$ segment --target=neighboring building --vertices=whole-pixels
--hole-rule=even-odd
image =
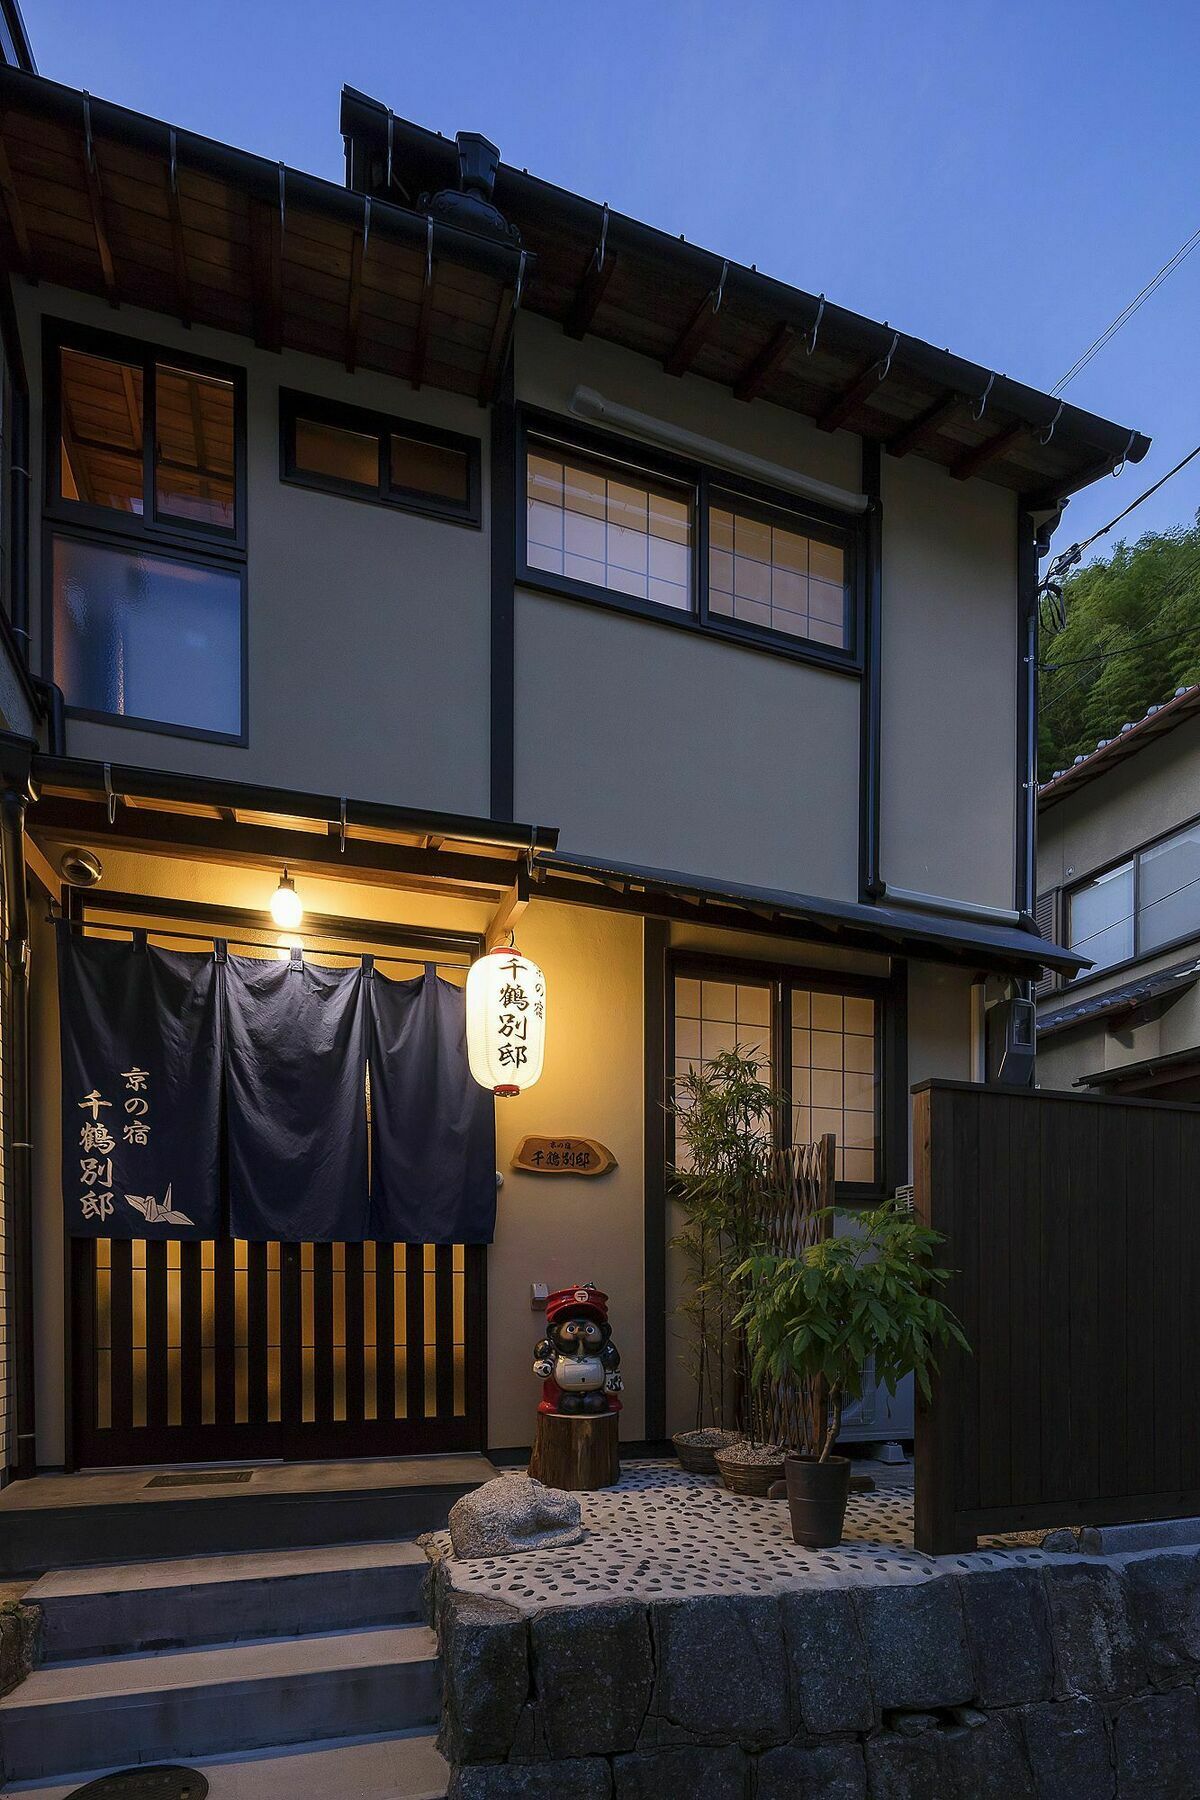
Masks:
[[[658,1443],[691,1412],[669,1320],[679,1284],[665,1192],[667,1076],[689,1059],[737,1042],[762,1044],[789,1099],[787,1133],[836,1133],[842,1199],[876,1199],[909,1179],[909,1085],[928,1076],[978,1077],[984,1008],[1047,964],[1071,973],[1081,961],[1034,930],[1032,700],[1037,549],[1069,494],[1148,448],[1139,435],[501,164],[479,140],[440,138],[347,91],[345,189],[6,67],[0,70],[0,203],[6,357],[29,448],[7,493],[10,726],[7,753],[8,1016],[20,1013],[28,937],[32,1054],[20,1037],[9,1123],[18,1177],[14,1292],[29,1339],[19,1378],[21,1474],[34,1466],[369,1454],[528,1444],[533,1414],[531,1284],[593,1279],[608,1291],[624,1367],[626,1440]],[[546,1072],[535,1089],[497,1105],[499,1216],[491,1248],[65,1239],[53,909],[87,925],[275,944],[264,912],[285,863],[305,898],[308,951],[464,963],[514,923],[552,994]],[[514,1171],[515,1146],[528,1134],[588,1133],[612,1150],[617,1168],[597,1180]],[[22,854],[36,886],[25,932]]]
[[[1038,985],[1038,1084],[1200,1103],[1200,742],[1200,686],[1184,688],[1046,782],[1039,791],[1038,918],[1045,932],[1091,960],[1079,976],[1049,975]]]

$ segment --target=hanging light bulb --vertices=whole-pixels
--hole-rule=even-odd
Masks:
[[[485,954],[471,965],[466,980],[466,1022],[469,1067],[474,1080],[498,1096],[515,1096],[539,1080],[543,1064],[546,1018],[546,989],[544,976],[539,966],[512,946]]]
[[[285,867],[278,886],[270,902],[270,912],[275,924],[285,931],[293,930],[298,927],[303,917],[304,909],[294,884]]]

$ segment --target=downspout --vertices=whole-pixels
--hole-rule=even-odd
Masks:
[[[1017,527],[1017,782],[1014,855],[1016,908],[1032,923],[1036,909],[1037,876],[1036,871],[1038,720],[1038,536],[1032,516],[1022,499],[1018,504]]]
[[[4,1090],[9,1258],[8,1279],[9,1336],[15,1452],[13,1478],[30,1478],[36,1470],[35,1349],[33,1305],[33,1199],[30,1098],[29,921],[24,850],[25,807],[34,796],[30,773],[36,742],[19,736],[0,733],[0,891],[3,901],[3,959],[0,965],[0,999],[6,1043]]]

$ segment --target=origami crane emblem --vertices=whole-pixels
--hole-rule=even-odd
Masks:
[[[125,1195],[127,1202],[143,1215],[147,1223],[163,1223],[177,1225],[190,1225],[194,1223],[189,1216],[173,1208],[171,1204],[173,1186],[169,1184],[162,1204],[153,1195],[137,1196],[130,1194]]]

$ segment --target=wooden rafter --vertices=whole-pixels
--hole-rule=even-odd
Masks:
[[[85,95],[83,159],[84,172],[93,229],[107,298],[115,309],[120,303],[113,258],[109,238],[101,178],[91,129],[90,104]]]
[[[192,321],[191,288],[179,196],[176,133],[173,126],[170,132],[170,159],[166,174],[166,185],[173,263],[177,292],[177,303],[180,320],[185,327],[190,328]]]
[[[251,231],[251,267],[255,341],[260,347],[277,352],[282,349],[282,284],[284,197],[284,172],[281,164],[279,173],[280,189],[278,205],[261,199],[252,199],[250,209]]]
[[[31,278],[34,274],[33,255],[24,213],[1,134],[0,136],[0,190],[9,222],[23,266],[23,272]],[[0,117],[0,134],[6,121]]]
[[[347,306],[345,366],[347,373],[354,373],[356,367],[362,292],[362,275],[363,261],[366,244],[366,229],[353,232]]]
[[[876,356],[864,365],[851,383],[815,421],[819,429],[829,432],[836,430],[889,374],[899,337],[898,333],[893,336],[891,347],[881,356]]]
[[[522,251],[515,282],[504,286],[499,298],[490,341],[478,393],[479,404],[485,406],[490,403],[507,356],[516,314],[520,304],[527,255]]]
[[[909,453],[933,435],[967,400],[956,390],[947,390],[912,420],[885,441],[885,448],[892,456],[901,457]]]
[[[727,261],[723,266],[717,283],[698,305],[689,322],[664,360],[663,366],[666,374],[681,377],[691,366],[700,350],[715,331],[729,268]]]
[[[414,341],[412,363],[410,378],[414,389],[419,389],[425,377],[425,369],[432,312],[432,304],[437,268],[433,253],[434,227],[432,217],[428,222],[425,270]]]
[[[610,251],[599,265],[592,259],[579,285],[564,330],[567,336],[577,340],[583,338],[589,329],[617,267],[618,255]]]
[[[519,866],[513,883],[501,897],[500,901],[485,930],[485,948],[490,951],[508,932],[513,931],[529,903],[529,879],[527,869],[523,866]]]
[[[955,480],[966,480],[995,460],[1008,452],[1031,429],[1025,422],[1019,421],[1011,426],[997,433],[960,457],[950,467],[949,472]]]
[[[786,362],[797,340],[799,334],[794,326],[785,321],[778,325],[767,342],[749,362],[735,384],[734,393],[737,399],[748,402],[756,397]]]

